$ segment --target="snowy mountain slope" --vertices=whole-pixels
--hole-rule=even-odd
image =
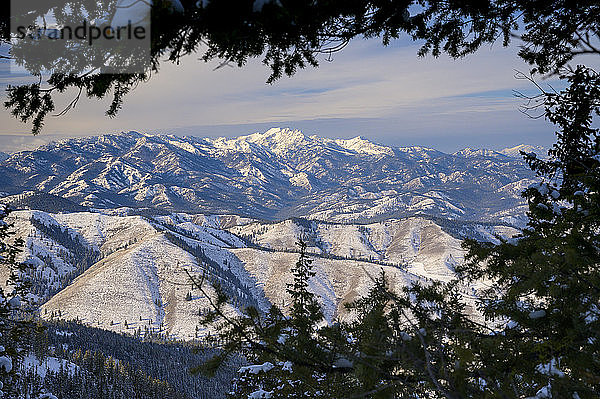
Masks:
[[[31,265],[34,271],[32,292],[38,301],[42,301],[69,284],[71,280],[96,261],[101,256],[97,249],[87,244],[82,235],[75,230],[59,223],[52,214],[40,211],[17,211],[10,215],[9,221],[13,223],[17,236],[24,238],[25,248],[21,254],[22,260]]]
[[[209,302],[196,290],[192,290],[184,268],[199,272],[200,268],[193,258],[159,236],[143,244],[138,244],[125,251],[110,256],[94,265],[67,287],[42,306],[42,314],[47,318],[56,317],[68,320],[75,319],[93,326],[114,331],[133,333],[139,328],[142,333],[147,329],[183,339],[192,339],[207,332],[201,328],[197,329],[199,321],[198,310],[210,308]],[[400,288],[418,277],[394,267],[365,262],[353,261],[349,270],[348,261],[316,257],[314,263],[317,274],[310,282],[311,289],[319,296],[328,320],[344,315],[343,303],[365,294],[372,284],[371,277],[376,277],[382,268],[386,270],[394,287]],[[299,256],[295,253],[264,251],[252,248],[228,249],[229,265],[241,264],[250,276],[255,279],[256,285],[272,303],[285,304],[289,297],[286,292],[286,285],[292,278],[290,269]],[[188,292],[192,294],[191,300],[185,300]]]
[[[310,280],[309,285],[311,291],[318,295],[328,322],[339,316],[343,318],[346,314],[344,304],[367,294],[375,278],[384,270],[389,279],[390,286],[399,289],[420,278],[397,267],[380,265],[368,262],[314,257],[312,263],[317,275]],[[290,307],[290,299],[286,291],[286,284],[292,281],[291,267],[298,260],[298,254],[289,252],[274,252],[248,248],[231,250],[245,265],[246,269],[259,281],[266,295],[272,302],[286,309]]]
[[[489,241],[495,241],[495,234],[507,238],[519,233],[516,229],[504,226],[486,226],[473,223],[461,225],[460,230],[454,228],[451,234],[434,221],[419,217],[396,220],[392,219],[380,222],[361,225],[353,224],[334,224],[298,219],[288,220],[277,223],[263,223],[257,222],[228,229],[262,247],[282,251],[292,251],[296,248],[295,244],[301,236],[310,244],[308,251],[326,256],[365,260],[404,267],[427,278],[445,278],[452,275],[454,266],[463,260],[461,241],[464,237],[478,238]]]
[[[311,282],[311,287],[320,296],[328,318],[343,317],[342,304],[366,293],[376,275],[384,269],[397,289],[416,279],[448,279],[452,274],[453,265],[462,260],[459,235],[493,238],[494,233],[509,235],[515,231],[507,227],[454,222],[450,227],[441,222],[418,217],[371,223],[366,225],[325,223],[313,220],[295,219],[274,223],[250,221],[232,216],[211,216],[180,213],[153,217],[108,215],[96,212],[54,214],[38,211],[18,211],[11,214],[18,233],[26,239],[27,248],[23,256],[37,269],[34,278],[40,288],[37,293],[42,302],[41,313],[44,318],[75,319],[99,328],[132,333],[149,330],[185,339],[192,339],[207,332],[197,328],[199,310],[209,308],[208,299],[192,288],[186,271],[198,276],[204,272],[210,281],[219,282],[237,306],[253,305],[266,310],[270,303],[287,303],[286,285],[291,279],[290,271],[297,259],[295,243],[301,235],[308,240],[317,275]],[[78,254],[91,254],[90,264],[77,264]]]
[[[87,207],[109,209],[121,207],[166,209],[176,211],[242,215],[246,217],[279,220],[297,216],[339,222],[361,222],[423,214],[465,220],[510,220],[523,203],[520,197],[506,195],[498,190],[512,183],[530,181],[532,175],[520,159],[485,150],[465,150],[452,154],[421,147],[393,148],[372,143],[362,137],[346,140],[307,136],[296,130],[274,128],[264,132],[228,139],[146,135],[133,132],[122,134],[65,140],[40,147],[36,150],[16,153],[0,164],[0,190],[15,194],[28,190],[50,193]]]
[[[453,153],[453,155],[465,157],[470,157],[475,158],[482,157],[499,158],[501,159],[507,156],[512,156],[506,154],[501,151],[499,152],[487,149],[475,149],[467,147],[467,148],[461,150],[457,152]],[[517,153],[518,155],[518,150]]]
[[[63,290],[42,306],[42,314],[46,317],[54,315],[67,320],[77,319],[84,323],[109,330],[134,332],[139,329],[143,332],[147,330],[166,333],[180,337],[191,338],[195,336],[199,308],[209,306],[206,299],[186,301],[185,296],[190,291],[190,285],[185,268],[193,273],[199,273],[200,267],[192,256],[171,243],[158,232],[144,241],[129,248],[110,255],[94,265]]]
[[[17,211],[12,213],[10,219],[14,224],[16,233],[25,240],[25,250],[22,254],[22,258],[35,267],[34,282],[34,292],[42,301],[66,286],[75,278],[95,262],[107,259],[115,253],[125,254],[136,243],[146,243],[166,228],[159,221],[140,216],[114,216],[88,212],[53,214],[40,211]],[[239,238],[224,230],[184,222],[171,227],[187,233],[197,245],[220,248],[245,245]],[[188,218],[202,219],[202,215],[196,215]]]
[[[542,146],[538,146],[523,144],[521,144],[514,147],[506,148],[499,151],[500,153],[505,155],[509,157],[518,158],[522,158],[521,151],[528,153],[534,152],[541,157],[546,157],[546,149]]]
[[[55,221],[78,232],[89,246],[99,250],[104,257],[144,239],[156,231],[150,222],[139,216],[131,216],[119,217],[109,216],[98,213],[83,212],[81,213],[75,213],[57,214],[53,216]]]

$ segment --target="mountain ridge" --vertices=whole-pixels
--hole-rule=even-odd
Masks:
[[[165,334],[178,339],[194,339],[209,332],[199,325],[198,310],[210,307],[207,298],[191,286],[188,275],[203,275],[219,284],[232,300],[228,312],[250,304],[266,311],[271,304],[290,304],[285,288],[292,278],[291,269],[298,257],[296,243],[300,236],[304,237],[317,274],[309,283],[324,307],[327,320],[347,316],[342,304],[367,293],[372,281],[370,277],[384,269],[394,287],[401,289],[411,281],[444,280],[452,278],[455,266],[462,261],[461,236],[497,241],[497,235],[507,238],[517,234],[517,230],[502,226],[434,221],[418,217],[390,220],[363,225],[351,224],[333,224],[297,219],[274,223],[239,219],[232,221],[230,216],[219,217],[178,213],[159,216],[129,216],[111,215],[100,212],[53,213],[38,211],[15,211],[10,217],[18,235],[27,243],[20,257],[34,268],[32,275],[34,297],[41,306],[41,316],[46,319],[76,320],[90,326],[133,334],[139,330]],[[80,254],[92,254],[88,263],[81,265]]]
[[[451,154],[424,147],[391,147],[374,143],[359,136],[352,139],[333,139],[306,135],[298,130],[274,128],[263,132],[232,138],[204,138],[131,132],[64,140],[47,144],[35,150],[16,153],[0,164],[0,190],[12,194],[28,191],[39,191],[65,198],[79,205],[92,208],[143,207],[176,211],[236,214],[273,220],[300,217],[346,222],[367,221],[376,218],[401,217],[419,214],[466,220],[502,221],[517,217],[523,206],[522,198],[506,188],[520,181],[523,186],[534,177],[521,160],[497,152],[468,150]]]

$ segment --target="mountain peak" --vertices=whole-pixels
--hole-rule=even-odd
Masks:
[[[335,143],[344,148],[361,154],[376,155],[388,155],[393,156],[394,154],[392,148],[376,144],[360,136],[350,139],[339,139],[335,140]]]
[[[252,142],[262,142],[291,143],[300,142],[306,139],[304,135],[300,130],[287,128],[272,128],[263,133],[255,133],[251,135],[239,137],[242,138],[246,138]]]
[[[467,158],[472,157],[503,157],[507,155],[493,150],[485,149],[476,149],[469,147],[463,149],[452,154],[454,155]]]
[[[546,156],[546,149],[542,146],[525,144],[521,144],[514,147],[505,148],[499,151],[501,153],[509,157],[517,158],[521,158],[521,151],[528,153],[533,152],[541,156]]]
[[[287,128],[272,128],[263,133],[258,132],[247,136],[241,136],[233,140],[239,143],[242,142],[251,143],[265,147],[267,147],[276,154],[281,155],[289,150],[293,150],[306,143],[306,138],[303,133],[299,130]]]

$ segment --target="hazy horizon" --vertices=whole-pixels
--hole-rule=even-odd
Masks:
[[[541,146],[548,149],[552,143],[515,142],[504,145],[489,146],[472,144],[468,145],[442,148],[436,145],[434,141],[430,143],[420,143],[392,144],[376,140],[371,137],[360,134],[337,136],[331,134],[322,135],[318,132],[285,125],[278,126],[274,125],[261,129],[251,130],[235,133],[237,126],[224,125],[213,127],[209,126],[191,127],[189,129],[211,130],[214,134],[200,134],[186,133],[187,128],[173,129],[173,131],[161,131],[153,132],[132,130],[124,131],[107,132],[103,134],[77,135],[67,135],[55,134],[34,136],[30,135],[0,135],[0,152],[11,154],[17,152],[34,150],[46,144],[63,140],[114,134],[126,134],[132,132],[151,135],[173,135],[181,137],[208,138],[219,138],[223,137],[229,139],[257,133],[263,133],[272,128],[299,130],[306,136],[315,136],[336,139],[349,139],[360,137],[374,143],[391,147],[425,147],[448,153],[456,152],[466,148],[479,149],[485,149],[497,151],[518,146],[523,144],[528,145]],[[226,132],[235,132],[230,134]]]

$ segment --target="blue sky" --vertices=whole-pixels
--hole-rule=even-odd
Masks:
[[[271,127],[296,127],[311,135],[347,138],[359,135],[379,143],[398,146],[423,145],[451,152],[466,147],[502,148],[523,143],[549,145],[553,140],[552,126],[541,120],[532,120],[517,110],[522,101],[514,97],[513,90],[533,91],[531,84],[514,78],[515,70],[525,71],[529,69],[516,55],[517,47],[503,48],[498,44],[482,48],[476,54],[460,60],[416,56],[418,45],[406,40],[400,40],[387,47],[375,40],[356,40],[330,62],[323,59],[319,68],[299,71],[293,78],[283,78],[271,85],[265,84],[269,71],[259,60],[253,60],[243,68],[225,67],[214,71],[215,64],[205,64],[190,56],[177,66],[164,63],[159,73],[128,96],[124,107],[117,118],[111,119],[103,116],[109,102],[82,99],[76,108],[63,117],[49,117],[44,132],[33,138],[28,132],[28,127],[13,119],[5,108],[0,111],[0,150],[12,151],[34,147],[42,143],[60,138],[134,130],[152,133],[169,133],[203,136],[233,136],[265,130]],[[0,86],[19,81],[23,75],[9,74],[5,68],[0,70]]]

